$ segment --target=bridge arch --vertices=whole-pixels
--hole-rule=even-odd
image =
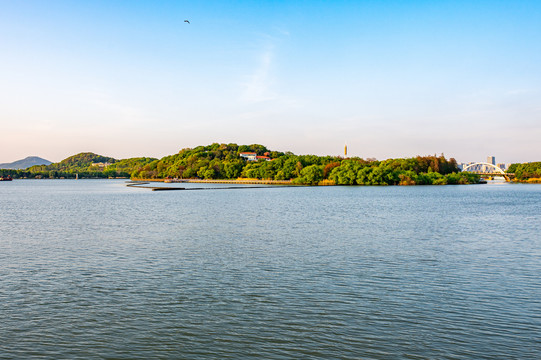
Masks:
[[[495,173],[497,174],[501,174],[506,180],[506,181],[510,181],[510,179],[508,175],[499,167],[493,164],[485,162],[477,162],[466,166],[461,170],[479,174],[491,174],[491,175]],[[480,170],[476,171],[474,169],[479,166],[483,166],[491,168],[495,171],[492,173]]]

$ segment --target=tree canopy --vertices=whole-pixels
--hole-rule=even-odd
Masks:
[[[530,179],[537,178],[537,179],[541,178],[541,162],[532,162],[530,163],[516,163],[511,165],[507,171],[509,173],[514,173],[517,180],[524,181]]]
[[[168,178],[189,179],[233,179],[242,178],[276,180],[291,180],[294,184],[316,185],[320,184],[331,185],[419,185],[442,184],[462,184],[478,182],[478,175],[460,172],[454,159],[447,159],[443,156],[419,156],[412,158],[390,159],[382,161],[358,158],[345,158],[334,156],[296,155],[290,152],[271,151],[261,144],[244,145],[215,143],[210,145],[182,149],[176,154],[166,156],[160,159],[142,157],[119,160],[91,153],[81,153],[47,166],[35,166],[25,170],[13,171],[9,175],[16,177],[74,178],[76,173],[80,177],[129,177],[139,179],[164,179]],[[239,155],[244,152],[251,152],[263,157],[251,162]]]

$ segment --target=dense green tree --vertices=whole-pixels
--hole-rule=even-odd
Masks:
[[[224,170],[225,172],[226,178],[230,179],[234,179],[238,178],[241,174],[243,167],[243,162],[240,160],[235,159],[235,160],[227,162],[224,165]]]
[[[509,173],[514,173],[517,180],[521,180],[523,181],[527,180],[531,178],[541,178],[541,162],[532,162],[530,163],[522,163],[512,164],[507,171]]]
[[[312,185],[316,185],[323,180],[323,173],[324,167],[321,165],[317,165],[313,164],[303,168],[301,171],[301,176],[298,182],[305,184]]]

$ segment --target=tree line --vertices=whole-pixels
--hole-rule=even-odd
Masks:
[[[87,152],[71,156],[59,162],[48,165],[38,165],[22,170],[0,169],[0,175],[6,176],[9,175],[15,178],[49,178],[53,179],[64,178],[68,179],[77,177],[82,178],[114,178],[116,177],[129,178],[134,168],[138,168],[157,159],[151,158],[134,158],[119,160]]]
[[[460,172],[455,159],[447,159],[443,156],[418,156],[413,158],[393,159],[382,161],[330,156],[302,155],[271,151],[262,145],[213,144],[189,149],[183,149],[178,153],[152,162],[134,171],[131,178],[148,179],[177,178],[182,179],[198,178],[205,179],[230,179],[245,178],[279,180],[292,180],[294,184],[317,185],[419,185],[442,184],[460,184],[477,183],[479,179],[477,175]],[[272,160],[247,161],[238,156],[243,152],[252,152],[258,155],[268,154]]]
[[[381,161],[358,158],[345,158],[334,156],[296,155],[290,152],[282,152],[272,151],[260,144],[244,145],[215,143],[210,145],[183,149],[176,154],[159,159],[149,158],[134,158],[119,160],[90,153],[80,153],[60,162],[45,166],[37,166],[24,170],[10,170],[9,176],[18,177],[74,178],[77,173],[80,178],[89,177],[97,178],[120,177],[129,177],[135,179],[164,179],[168,178],[189,179],[235,179],[240,178],[282,180],[291,180],[293,184],[316,185],[421,185],[444,184],[466,184],[478,182],[479,176],[460,171],[454,159],[447,159],[443,156],[419,156],[411,158],[391,159]],[[266,156],[272,160],[247,161],[239,155],[244,152],[250,152]]]
[[[506,172],[515,174],[515,178],[520,181],[526,181],[530,179],[537,179],[541,178],[541,162],[532,162],[530,163],[517,163],[513,164],[508,168]]]

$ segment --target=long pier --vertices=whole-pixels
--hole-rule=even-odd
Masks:
[[[156,186],[144,186],[149,184],[152,182],[146,181],[130,180],[126,186],[129,187],[136,187],[138,188],[149,189],[153,191],[164,191],[187,190],[226,190],[243,189],[266,188],[271,188],[268,186],[239,186],[217,187],[188,187]],[[248,185],[253,184],[265,185],[269,185],[272,183],[254,182],[239,182],[234,180],[227,182],[228,181],[221,182],[199,181],[174,181],[177,182],[184,182],[215,183],[219,183]],[[294,185],[289,182],[285,182],[278,184],[275,182],[271,185],[282,185],[279,187],[285,187],[300,186],[298,185]],[[154,182],[164,182],[163,180],[161,181],[151,181]]]
[[[135,178],[130,181],[139,182],[144,182],[148,183],[153,182],[176,183],[211,183],[222,184],[246,184],[269,185],[294,185],[291,180],[278,180],[244,179],[139,179]]]
[[[271,180],[249,179],[238,179],[232,180],[224,179],[226,180],[218,179],[183,179],[179,180],[173,180],[169,182],[175,182],[198,183],[210,183],[233,184],[255,184],[276,185],[293,185],[292,180]],[[167,183],[167,179],[163,181]]]

